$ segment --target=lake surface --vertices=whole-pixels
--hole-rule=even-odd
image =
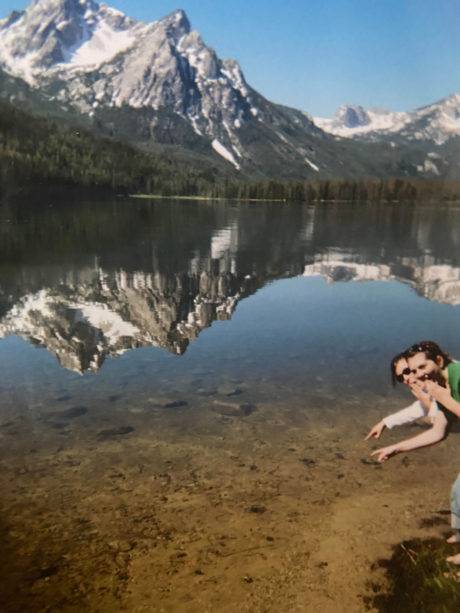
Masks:
[[[43,602],[69,607],[111,608],[126,586],[95,588],[88,577],[98,573],[80,538],[82,516],[101,559],[110,542],[122,543],[116,551],[135,578],[135,560],[152,552],[146,535],[124,539],[120,505],[133,510],[132,489],[113,485],[114,472],[138,487],[141,500],[156,500],[163,513],[174,513],[167,503],[193,480],[203,496],[201,512],[213,523],[205,483],[233,489],[241,466],[255,466],[251,479],[266,461],[265,487],[273,493],[274,470],[286,471],[276,481],[278,489],[306,467],[320,465],[304,503],[311,522],[319,506],[332,504],[339,479],[347,496],[368,479],[358,458],[369,451],[355,450],[353,481],[331,473],[347,453],[347,436],[356,443],[380,415],[409,401],[403,390],[391,390],[388,365],[392,356],[417,340],[433,339],[454,356],[460,356],[460,208],[449,206],[321,204],[315,207],[285,204],[118,199],[111,201],[67,201],[52,197],[40,203],[0,206],[0,414],[5,522],[10,526],[7,561],[19,560],[8,599],[22,610],[40,610]],[[177,601],[163,562],[153,559],[165,609],[194,611],[193,598]],[[235,508],[258,507],[257,486],[250,480],[234,498]],[[160,484],[156,491],[145,490],[147,469]],[[196,610],[222,608],[222,601],[196,603]],[[234,594],[229,570],[221,569],[221,582]],[[78,571],[67,562],[61,545],[74,552]],[[132,611],[151,600],[145,594],[129,605]],[[94,497],[104,491],[112,502],[106,507]],[[118,509],[110,520],[101,516],[100,508]],[[43,570],[37,560],[38,553],[49,561]],[[235,538],[248,539],[248,535],[235,528]],[[292,466],[284,463],[288,453],[295,455]],[[167,514],[170,526],[182,522]],[[232,457],[237,473],[228,472]],[[293,482],[292,500],[299,498]]]
[[[124,393],[132,398],[162,391],[186,395],[243,379],[255,394],[292,393],[313,400],[325,395],[388,394],[388,362],[396,352],[420,339],[433,338],[455,355],[460,352],[460,208],[388,205],[323,205],[316,207],[273,204],[250,204],[132,200],[70,203],[53,200],[45,207],[0,208],[1,253],[0,364],[3,375],[2,406],[8,405],[8,398],[22,406],[66,394],[100,397]]]

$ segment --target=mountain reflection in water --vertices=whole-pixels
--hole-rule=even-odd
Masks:
[[[122,201],[64,204],[43,208],[1,206],[0,337],[17,335],[52,352],[63,367],[79,372],[99,369],[107,356],[116,356],[130,349],[149,346],[161,347],[175,354],[184,354],[189,344],[214,321],[230,319],[238,303],[272,281],[293,276],[323,276],[329,281],[397,281],[410,284],[419,295],[432,301],[460,305],[460,210],[454,208],[381,205],[320,205],[314,208],[300,205],[212,203]]]

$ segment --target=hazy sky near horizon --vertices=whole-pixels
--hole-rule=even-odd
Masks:
[[[179,8],[185,10],[193,28],[199,31],[206,44],[211,45],[222,59],[231,57],[239,60],[248,83],[270,100],[299,108],[317,116],[330,116],[340,104],[347,103],[384,107],[393,110],[408,110],[431,103],[460,89],[460,0],[286,0],[269,4],[264,0],[154,0],[108,0],[108,4],[137,19],[153,21]],[[24,9],[28,0],[0,0],[0,16],[4,17],[13,9]]]

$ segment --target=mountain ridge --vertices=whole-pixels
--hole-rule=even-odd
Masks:
[[[324,130],[334,135],[349,138],[361,138],[374,140],[380,136],[398,136],[407,140],[420,141],[424,140],[431,141],[437,145],[444,145],[450,138],[460,136],[460,92],[455,92],[433,103],[405,112],[394,112],[381,109],[365,109],[361,106],[346,104],[339,107],[332,118],[314,117],[314,122]]]
[[[260,179],[301,180],[330,178],[443,176],[452,170],[450,160],[433,166],[424,143],[410,143],[401,135],[397,152],[388,139],[344,139],[316,125],[306,112],[270,102],[247,83],[243,72],[236,59],[221,60],[213,49],[205,44],[199,33],[193,30],[185,12],[179,9],[161,19],[148,23],[137,21],[104,4],[98,4],[93,0],[36,0],[22,12],[16,12],[0,21],[0,68],[17,78],[23,79],[34,92],[38,92],[53,105],[65,109],[103,135],[113,136],[145,149],[152,150],[161,146],[173,146],[206,156],[212,163],[219,159],[245,178]]]

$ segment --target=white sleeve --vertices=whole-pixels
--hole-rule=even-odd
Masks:
[[[397,412],[386,417],[382,420],[387,428],[391,429],[395,426],[397,426],[413,422],[414,421],[427,415],[426,414],[421,402],[417,400],[412,404],[405,408]]]

